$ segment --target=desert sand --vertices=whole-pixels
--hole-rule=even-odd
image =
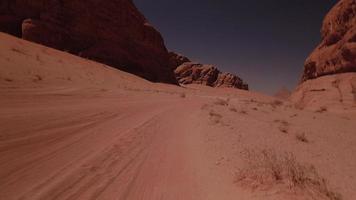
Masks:
[[[318,107],[314,102],[312,108],[296,106],[292,101],[281,100],[258,93],[235,89],[213,88],[197,85],[178,86],[152,83],[138,77],[104,65],[0,33],[0,199],[9,200],[95,199],[150,200],[233,200],[240,199],[244,200],[327,199],[356,199],[356,106],[313,109]]]

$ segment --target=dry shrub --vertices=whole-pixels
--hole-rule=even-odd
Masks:
[[[209,113],[210,118],[212,121],[213,122],[216,124],[220,123],[223,117],[221,114],[214,112],[216,111],[211,110]]]
[[[275,123],[279,123],[280,124],[278,128],[279,128],[280,131],[284,133],[288,133],[289,126],[289,122],[288,122],[284,120],[274,120]]]
[[[35,82],[42,81],[43,80],[42,76],[39,75],[35,75],[34,79],[32,80]]]
[[[242,114],[246,114],[244,115],[248,114],[247,111],[243,110],[242,110],[238,113]]]
[[[331,190],[328,185],[326,180],[319,175],[315,167],[311,165],[307,165],[299,163],[293,153],[287,153],[279,154],[272,150],[265,150],[259,151],[247,150],[245,156],[246,154],[247,168],[241,169],[236,173],[235,182],[236,183],[242,186],[247,186],[254,189],[279,186],[283,186],[284,190],[289,191],[300,191],[304,192],[314,199],[319,199],[340,200],[342,199],[341,195]]]
[[[271,102],[272,107],[276,107],[281,106],[284,104],[283,101],[279,100],[273,100],[275,101]]]
[[[280,126],[279,129],[282,133],[288,133],[288,127],[284,126]]]
[[[10,48],[12,49],[10,50],[20,54],[27,55],[27,53],[23,50],[16,47],[12,47],[14,48]]]
[[[8,82],[13,82],[13,79],[8,78],[4,78],[5,81]]]
[[[219,98],[213,103],[216,105],[224,106],[228,106],[229,104],[230,99],[223,99]]]
[[[296,139],[301,142],[305,143],[309,143],[309,142],[308,138],[307,138],[305,133],[303,132],[304,133],[300,133],[296,134]]]
[[[186,98],[186,94],[185,93],[181,93],[180,96],[182,98]]]
[[[326,106],[323,106],[321,107],[314,112],[319,113],[323,113],[328,111],[326,110],[328,110]]]
[[[232,112],[238,112],[238,111],[235,107],[231,107],[228,109]]]

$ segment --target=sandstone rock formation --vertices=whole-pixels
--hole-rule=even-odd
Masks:
[[[324,20],[321,31],[322,37],[322,42],[314,51],[310,56],[305,63],[303,76],[302,77],[302,81],[316,78],[325,75],[347,72],[356,72],[356,0],[340,0],[337,4],[327,15]]]
[[[309,80],[298,86],[291,96],[290,100],[295,103],[298,108],[306,108],[317,111],[328,110],[328,111],[333,110],[337,111],[344,110],[350,110],[350,108],[356,108],[356,73],[342,73],[316,78],[318,79]]]
[[[170,64],[171,69],[175,70],[176,68],[184,63],[189,62],[191,62],[190,59],[180,54],[173,52],[169,52],[169,56]]]
[[[19,37],[51,47],[62,50],[107,64],[126,71],[133,73],[150,80],[171,83],[176,83],[175,77],[170,67],[169,56],[160,33],[148,24],[144,16],[140,13],[131,0],[114,0],[108,1],[86,0],[34,0],[30,1],[26,0],[2,0],[0,3],[0,31],[6,32]]]
[[[248,90],[248,85],[243,82],[240,78],[235,75],[228,73],[224,73],[218,70],[215,66],[211,65],[207,65],[191,62],[186,62],[181,65],[175,70],[175,74],[177,79],[179,83],[184,84],[201,84],[213,87],[228,87],[237,88],[241,89]]]

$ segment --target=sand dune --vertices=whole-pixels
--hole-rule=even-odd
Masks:
[[[12,200],[19,199],[140,199],[165,200],[182,199],[186,200],[249,199],[356,199],[356,134],[356,111],[351,106],[348,112],[327,110],[301,110],[292,103],[252,92],[233,89],[217,89],[196,85],[181,87],[163,84],[154,84],[127,73],[65,53],[17,39],[4,34],[0,34],[0,136],[0,199]]]

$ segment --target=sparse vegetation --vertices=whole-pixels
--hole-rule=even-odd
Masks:
[[[216,111],[211,110],[209,113],[210,119],[211,119],[213,123],[217,124],[221,122],[221,119],[224,117],[220,114],[215,112]]]
[[[35,82],[41,81],[44,79],[39,75],[35,75],[34,79],[32,80]]]
[[[288,133],[288,127],[284,126],[280,126],[279,129],[280,131],[284,133]]]
[[[13,82],[13,79],[8,78],[4,78],[5,81],[8,82]]]
[[[224,106],[228,106],[229,104],[230,99],[223,99],[219,98],[213,103],[216,105]]]
[[[238,113],[243,114],[248,114],[247,111],[243,110],[242,110]]]
[[[10,51],[13,51],[17,53],[24,54],[22,55],[27,55],[24,50],[19,49],[19,48],[14,47],[10,49],[12,50]]]
[[[238,111],[235,107],[231,107],[228,109],[232,112],[238,112]]]
[[[299,163],[293,153],[283,153],[279,154],[273,150],[265,150],[259,151],[247,150],[245,154],[247,165],[244,169],[240,169],[236,174],[235,183],[243,186],[247,186],[253,189],[264,188],[267,186],[274,186],[281,185],[288,193],[288,190],[303,192],[314,199],[320,199],[339,200],[343,199],[341,195],[331,190],[328,185],[326,180],[319,175],[315,167],[311,165],[307,165]]]
[[[275,100],[270,104],[274,107],[282,106],[284,104],[283,101],[279,100]]]
[[[180,96],[182,98],[186,98],[186,94],[185,93],[181,93]]]
[[[314,112],[319,113],[323,113],[328,111],[326,110],[328,110],[326,106],[323,106],[321,107]]]
[[[301,142],[305,143],[309,143],[309,140],[307,138],[305,133],[303,132],[304,133],[300,133],[296,134],[296,139]]]
[[[289,123],[287,121],[283,120],[274,120],[275,123],[279,123],[280,124],[279,129],[280,131],[284,133],[288,133],[289,125]]]

